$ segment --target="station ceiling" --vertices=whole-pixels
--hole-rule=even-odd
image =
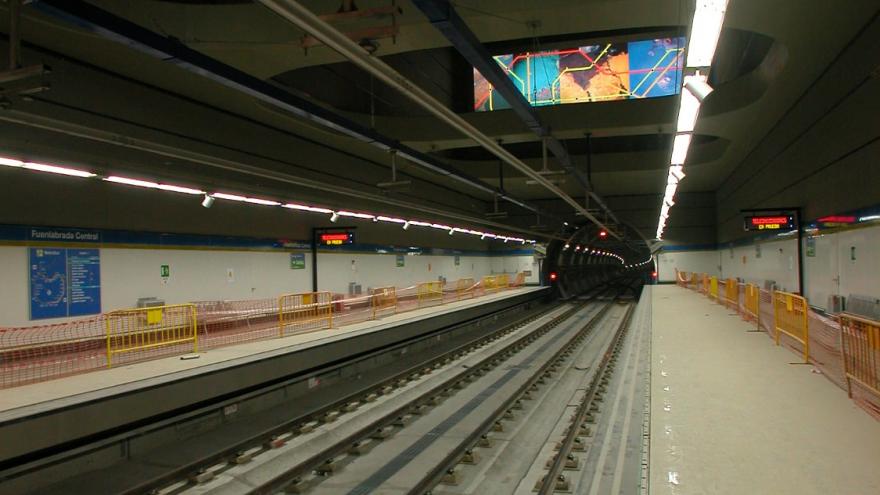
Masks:
[[[304,32],[258,2],[231,0],[91,0],[87,2],[31,2],[22,11],[23,62],[50,64],[53,72],[40,78],[51,89],[33,94],[8,92],[0,120],[3,147],[69,161],[99,164],[107,169],[203,187],[222,187],[330,207],[402,215],[448,212],[462,225],[526,233],[531,237],[558,234],[563,223],[588,224],[571,206],[424,109],[323,44],[313,44]],[[877,12],[876,1],[850,1],[844,10],[838,3],[821,0],[778,2],[731,0],[709,81],[715,90],[704,103],[669,227],[691,242],[713,242],[717,191],[811,86]],[[679,97],[666,97],[538,107],[538,116],[570,154],[573,166],[589,177],[594,191],[609,206],[617,222],[586,200],[584,186],[550,155],[546,166],[557,173],[549,176],[561,190],[612,226],[625,223],[630,237],[652,238],[665,186]],[[301,4],[356,41],[536,171],[544,167],[542,142],[510,109],[475,113],[472,66],[410,0],[301,0]],[[451,6],[491,54],[534,52],[613,42],[687,36],[694,2],[665,0],[545,0],[541,1],[461,0]],[[177,44],[330,112],[444,165],[445,174],[397,157],[398,180],[411,180],[409,188],[380,189],[376,184],[391,181],[391,157],[387,150],[328,127],[181,67],[181,60],[155,57],[46,7],[75,14],[82,9],[99,9],[114,19]],[[468,177],[539,209],[541,215],[501,199],[497,208],[508,216],[485,216],[496,210],[494,193],[467,184],[454,175]],[[7,5],[0,4],[3,29],[9,22]],[[321,184],[344,188],[347,193],[321,188]],[[352,10],[373,15],[337,15]]]

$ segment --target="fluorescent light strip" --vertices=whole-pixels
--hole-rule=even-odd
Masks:
[[[692,138],[690,133],[694,130],[699,113],[700,103],[713,89],[706,83],[707,75],[698,73],[685,77],[682,87],[677,125],[677,134],[674,139],[670,171],[667,181],[667,189],[663,202],[655,238],[662,239],[670,209],[674,202],[675,187],[684,176],[682,167],[674,168],[685,163]],[[688,68],[710,68],[713,60],[728,4],[728,0],[697,0],[688,44],[686,64]]]
[[[312,212],[317,213],[323,213],[325,214],[332,213],[332,210],[324,208],[301,205],[292,203],[282,204],[282,207],[296,210]]]
[[[215,193],[211,195],[216,198],[228,200],[232,201],[243,202],[254,204],[270,206],[279,206],[282,204],[276,201],[253,198],[230,194],[222,193]]]
[[[22,161],[9,158],[0,157],[0,165],[14,167],[23,167],[24,163]]]
[[[700,102],[694,94],[685,87],[681,92],[681,98],[677,123],[677,132],[680,133],[692,132],[694,130],[696,121],[700,110]],[[685,81],[689,78],[694,76],[686,76]]]
[[[288,209],[334,215],[334,218],[341,216],[434,228],[447,231],[451,233],[460,232],[485,238],[509,240],[535,244],[536,240],[528,240],[521,238],[500,236],[495,234],[446,225],[414,220],[410,221],[400,218],[347,211],[341,211],[335,212],[330,209],[292,203],[282,204],[276,201],[225,193],[212,193],[210,197],[226,200],[268,206],[281,206]],[[38,163],[26,162],[12,158],[0,157],[0,166],[5,166],[85,178],[98,177],[94,173],[70,168]],[[208,193],[198,189],[119,176],[109,176],[102,179],[107,182],[192,195],[207,195]]]
[[[21,167],[26,169],[31,170],[51,173],[84,178],[96,177],[96,174],[80,170],[57,166],[37,163],[25,162]]]
[[[22,168],[30,170],[84,178],[96,177],[96,174],[81,170],[39,163],[28,162],[24,162],[20,160],[10,158],[0,157],[0,165],[18,168]]]
[[[378,220],[383,222],[398,223],[402,224],[407,222],[406,220],[399,218],[390,217],[384,216],[378,216],[377,218]]]
[[[674,139],[671,161],[671,165],[683,165],[686,159],[689,147],[692,137],[690,134],[677,134]]]
[[[364,219],[368,219],[372,220],[376,216],[368,214],[346,211],[338,211],[337,213],[339,216],[359,218]]]
[[[687,67],[707,67],[711,66],[720,33],[722,28],[728,0],[697,0],[690,36],[686,63]]]
[[[185,187],[163,184],[148,181],[117,176],[111,176],[103,179],[104,181],[139,187],[162,190],[187,194],[200,195],[206,193],[203,191]]]

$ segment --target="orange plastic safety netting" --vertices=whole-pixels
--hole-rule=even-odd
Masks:
[[[491,287],[471,278],[434,282],[401,288],[386,288],[361,296],[326,295],[313,300],[300,294],[291,294],[277,298],[224,301],[194,301],[196,338],[181,342],[178,326],[167,324],[166,309],[138,310],[125,318],[125,328],[120,335],[118,328],[119,315],[112,313],[56,324],[6,328],[0,328],[0,388],[8,388],[123,364],[192,352],[195,343],[200,350],[361,323],[408,311],[479,297],[522,285],[524,277],[517,275],[513,285],[506,275],[493,277]],[[123,352],[119,352],[120,339],[128,339]],[[161,340],[167,335],[175,335],[174,339]],[[155,314],[157,321],[149,321]]]

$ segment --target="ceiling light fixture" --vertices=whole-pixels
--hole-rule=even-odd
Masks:
[[[506,242],[512,240],[527,243],[536,244],[535,240],[525,239],[517,237],[506,237],[491,233],[423,221],[405,219],[344,210],[336,211],[327,208],[291,203],[283,204],[277,201],[219,192],[211,193],[198,189],[144,180],[112,175],[105,177],[100,177],[96,174],[91,172],[53,165],[23,161],[7,157],[0,157],[0,166],[4,166],[85,178],[99,177],[103,181],[107,182],[192,195],[204,195],[200,205],[206,208],[212,207],[216,199],[233,201],[268,206],[280,206],[288,209],[316,213],[331,214],[331,222],[336,222],[340,216],[350,217],[368,220],[405,224],[405,229],[412,225],[434,228],[447,231],[451,235],[456,231],[478,236],[482,239],[502,239]]]
[[[687,66],[691,68],[711,66],[723,23],[728,1],[724,0],[697,0],[688,47]]]
[[[269,206],[279,206],[282,204],[276,201],[242,196],[232,194],[222,193],[214,193],[213,195],[215,198],[239,202],[244,202],[254,204]]]
[[[80,170],[56,166],[37,163],[25,162],[21,167],[29,170],[38,171],[84,178],[96,177],[96,174]]]
[[[673,178],[676,184],[682,180],[686,175],[683,170],[683,166],[679,165],[674,165],[669,168],[668,183],[672,183]]]
[[[196,195],[206,194],[204,191],[196,189],[159,183],[148,181],[117,176],[110,176],[103,179],[104,181],[139,187],[163,190],[173,192]]]
[[[684,133],[692,132],[694,130],[696,121],[700,110],[700,100],[689,90],[685,88],[681,93],[681,99],[677,122],[677,133]],[[686,76],[685,79],[686,80],[693,76]]]
[[[282,207],[296,210],[312,212],[317,213],[323,213],[325,214],[332,213],[332,210],[325,208],[315,207],[304,205],[289,203],[281,205]]]
[[[375,216],[370,214],[353,212],[343,210],[336,213],[340,216],[358,218],[363,219],[367,219],[371,220],[375,218]]]
[[[25,164],[22,161],[9,158],[0,157],[0,165],[14,167],[21,167]]]
[[[677,134],[674,139],[671,161],[671,165],[683,165],[686,159],[689,145],[691,141],[691,134]]]
[[[662,205],[656,236],[658,240],[662,239],[669,213],[669,209],[674,203],[675,187],[684,176],[682,165],[685,163],[699,113],[700,105],[713,89],[707,82],[708,78],[707,74],[712,62],[723,25],[728,0],[697,0],[688,45],[686,66],[690,69],[697,69],[696,74],[684,76],[681,93],[677,123],[677,133],[674,139],[670,169],[667,181],[667,189]]]
[[[703,75],[697,74],[692,76],[686,76],[684,79],[684,88],[690,92],[701,104],[707,96],[714,90],[707,82],[707,77]]]

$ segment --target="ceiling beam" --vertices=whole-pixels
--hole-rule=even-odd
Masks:
[[[421,10],[435,28],[443,34],[456,50],[490,82],[495,90],[499,92],[510,105],[514,112],[536,136],[544,140],[547,148],[557,159],[564,170],[574,176],[595,202],[616,222],[618,221],[611,210],[594,190],[588,176],[582,171],[575,167],[567,150],[559,140],[553,136],[550,128],[542,123],[535,108],[530,104],[475,34],[458,14],[453,5],[447,0],[412,0],[413,4]]]
[[[442,121],[476,142],[493,154],[556,195],[571,206],[579,213],[615,237],[620,238],[618,234],[609,228],[582,205],[578,203],[557,186],[505,149],[495,140],[483,133],[449,108],[377,57],[373,56],[362,47],[299,3],[292,0],[258,0],[264,5],[284,19],[320,40],[352,62],[410,99]]]
[[[46,14],[69,23],[92,31],[101,36],[214,81],[305,119],[384,150],[396,150],[398,155],[427,170],[512,203],[523,208],[549,217],[553,216],[478,179],[467,175],[431,156],[414,149],[376,131],[355,122],[318,104],[295,95],[275,85],[246,73],[192,49],[175,39],[163,36],[81,0],[35,0],[28,5]]]

